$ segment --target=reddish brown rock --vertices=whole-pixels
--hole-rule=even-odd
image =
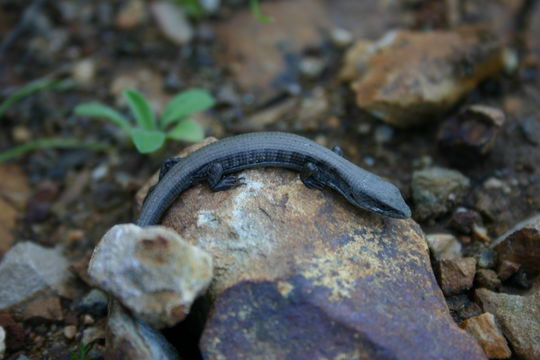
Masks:
[[[540,271],[540,219],[535,219],[537,220],[518,229],[512,233],[494,247],[498,254],[500,263],[506,261],[517,264],[531,277],[537,275]]]
[[[436,267],[438,279],[442,290],[445,295],[453,295],[458,294],[472,287],[474,279],[476,267],[476,259],[472,258],[457,258],[453,259],[445,259],[438,262]]]
[[[419,32],[403,30],[388,33],[377,42],[366,49],[367,53],[357,52],[357,58],[347,58],[352,61],[357,72],[352,88],[356,93],[356,101],[358,106],[386,122],[399,127],[407,127],[435,119],[486,78],[498,74],[503,68],[503,51],[497,41],[483,30],[468,27],[452,31],[441,31]]]
[[[475,296],[482,307],[484,311],[494,314],[504,334],[511,344],[513,349],[520,359],[529,360],[535,360],[540,359],[540,281],[537,281],[532,289],[527,292],[524,296],[501,293],[496,293],[486,289],[476,289]]]
[[[0,313],[0,326],[6,330],[7,339],[7,349],[12,352],[20,350],[24,348],[25,344],[24,339],[25,339],[25,335],[23,326],[19,323],[15,321],[14,317],[9,313]]]
[[[505,120],[505,114],[499,109],[484,105],[471,105],[455,117],[451,117],[444,121],[438,133],[438,144],[443,154],[455,164],[463,166],[468,166],[475,164],[490,152],[493,147],[496,137]]]
[[[213,304],[201,341],[201,350],[206,359],[247,359],[268,357],[308,359],[337,357],[362,359],[382,357],[412,359],[421,354],[433,358],[454,358],[483,359],[484,355],[474,340],[459,329],[452,320],[431,270],[429,255],[422,231],[414,221],[390,219],[357,209],[335,192],[310,190],[303,185],[297,173],[281,169],[258,169],[241,172],[247,185],[228,191],[212,193],[205,183],[192,187],[180,196],[165,215],[163,224],[176,230],[185,238],[214,255],[215,277],[208,294]]]
[[[460,327],[464,329],[475,338],[476,338],[488,358],[505,359],[511,357],[511,352],[505,339],[495,321],[493,314],[485,313],[484,314],[470,318],[461,323]]]
[[[487,269],[479,269],[476,274],[475,281],[476,287],[481,287],[486,288],[492,290],[498,290],[501,285],[501,281],[493,270]]]
[[[503,281],[505,281],[511,277],[518,271],[520,267],[519,264],[506,260],[503,260],[498,266],[497,271],[498,277]]]
[[[322,0],[297,0],[293,1],[262,1],[261,6],[264,14],[274,19],[269,23],[262,23],[246,8],[236,12],[218,25],[216,32],[219,44],[223,44],[224,51],[219,53],[218,60],[231,71],[241,90],[254,94],[254,102],[263,103],[291,85],[296,86],[299,79],[299,61],[304,51],[316,49],[332,38],[336,27],[347,29],[354,37],[370,39],[379,35],[390,26],[394,26],[401,21],[400,4],[393,2],[369,1],[334,1],[330,2]],[[359,22],[357,14],[371,14]]]
[[[38,319],[52,321],[62,321],[64,318],[63,313],[62,306],[60,302],[60,298],[56,296],[49,296],[47,297],[39,298],[33,301],[29,304],[25,306],[21,314],[22,320]]]

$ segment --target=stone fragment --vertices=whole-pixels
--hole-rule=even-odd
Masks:
[[[492,249],[490,248],[486,248],[482,250],[474,257],[477,259],[477,264],[479,268],[490,269],[494,268],[497,264],[497,256],[496,252]]]
[[[61,255],[59,250],[45,248],[30,242],[20,242],[15,245],[6,255],[0,264],[0,282],[2,285],[0,288],[0,310],[5,310],[30,300],[38,295],[49,294],[54,294],[69,297],[72,293],[69,286],[69,282],[72,278],[71,274],[68,270],[68,261]]]
[[[517,264],[530,276],[536,276],[540,271],[540,219],[539,219],[522,227],[516,230],[497,244],[494,249],[498,254],[500,263],[507,261]]]
[[[105,354],[105,360],[129,359],[130,360],[180,360],[175,350],[165,339],[162,334],[152,328],[143,322],[132,317],[125,311],[117,301],[112,301],[111,310],[108,320],[108,328],[106,342],[107,346]]]
[[[413,173],[411,187],[413,200],[415,204],[415,218],[421,221],[443,215],[452,209],[455,204],[459,204],[464,198],[470,187],[470,180],[459,172],[454,170],[436,167],[432,167],[426,169],[418,170]]]
[[[475,224],[481,224],[482,222],[481,216],[476,211],[463,208],[458,208],[452,215],[449,226],[454,230],[460,233],[465,234],[470,234],[473,232],[473,228]]]
[[[81,343],[84,345],[90,345],[95,342],[106,338],[106,332],[102,324],[97,324],[99,325],[89,327],[83,330],[81,339]]]
[[[323,59],[319,57],[313,56],[306,56],[300,61],[299,68],[301,74],[308,79],[314,80],[320,77],[324,70],[326,65]]]
[[[335,46],[339,48],[344,48],[352,44],[353,40],[353,35],[347,29],[341,28],[337,27],[339,28],[333,28],[330,32],[330,39]]]
[[[462,256],[461,252],[462,248],[461,244],[456,237],[450,234],[431,234],[426,236],[426,239],[431,252],[436,260],[459,258]]]
[[[497,270],[498,277],[503,281],[505,281],[514,275],[519,269],[519,264],[506,260],[503,260],[503,261],[499,263]]]
[[[77,327],[74,325],[69,325],[65,327],[64,328],[63,333],[65,338],[69,340],[73,340],[75,337],[77,333]]]
[[[524,296],[493,292],[487,289],[476,289],[475,296],[485,312],[492,313],[497,320],[504,334],[511,344],[513,349],[520,359],[529,360],[535,360],[540,358],[540,282],[537,281],[532,289],[527,292]]]
[[[479,305],[469,299],[468,295],[462,294],[447,297],[446,301],[451,314],[454,320],[458,324],[467,319],[481,314],[482,310]]]
[[[479,269],[476,274],[475,281],[476,287],[481,288],[486,288],[492,290],[498,290],[501,285],[501,281],[498,277],[496,272],[492,270],[488,269]]]
[[[80,312],[95,315],[93,316],[101,317],[106,315],[108,303],[107,295],[99,289],[93,289],[88,293],[75,305],[75,309]]]
[[[116,26],[123,30],[129,30],[134,28],[143,22],[146,16],[147,12],[146,6],[144,0],[129,0],[123,4],[115,19]]]
[[[458,115],[447,119],[443,122],[439,130],[438,137],[438,144],[441,151],[452,163],[465,167],[469,167],[474,165],[490,152],[493,147],[497,135],[505,120],[505,114],[499,109],[484,105],[471,105]]]
[[[365,52],[358,52],[356,58],[348,57],[346,67],[356,70],[351,87],[356,92],[356,102],[358,106],[386,122],[399,127],[408,127],[435,119],[452,106],[468,92],[475,88],[481,81],[500,73],[504,65],[503,51],[499,42],[483,30],[471,27],[466,27],[451,31],[432,31],[426,32],[402,30],[389,32],[376,42],[365,48]]]
[[[476,260],[473,258],[462,258],[460,259],[447,259],[439,261],[436,267],[439,283],[444,294],[448,296],[458,294],[472,287],[474,279],[476,266]]]
[[[16,322],[11,313],[0,313],[0,325],[6,332],[6,336],[9,340],[7,346],[8,351],[13,352],[23,349],[25,346],[25,332],[23,327],[20,323]]]
[[[168,1],[158,1],[150,3],[150,7],[151,11],[160,29],[166,38],[175,44],[180,46],[189,43],[193,37],[193,30],[181,6]]]
[[[50,296],[46,297],[39,298],[26,305],[22,311],[21,316],[23,320],[38,319],[50,321],[61,321],[64,319],[61,302],[58,296]]]
[[[505,339],[497,325],[493,314],[486,312],[481,315],[470,318],[461,323],[460,327],[464,329],[478,341],[488,358],[505,359],[511,357],[511,352]]]
[[[375,358],[415,358],[420,353],[432,358],[484,358],[482,351],[473,339],[457,328],[450,317],[441,292],[432,274],[427,246],[420,228],[411,220],[399,220],[378,216],[355,208],[334,192],[310,190],[303,185],[297,173],[281,169],[251,169],[238,174],[245,178],[245,186],[213,194],[205,183],[194,186],[180,195],[166,213],[162,223],[177,230],[187,239],[212,253],[216,267],[216,275],[208,294],[213,303],[200,343],[203,358],[240,359],[264,358],[271,354],[276,358],[340,358],[352,359]]]
[[[94,80],[96,72],[96,61],[90,58],[86,58],[88,59],[83,59],[77,62],[73,65],[72,72],[73,77],[76,82],[82,85],[87,85],[91,84]]]
[[[480,241],[484,243],[489,243],[491,242],[491,238],[488,233],[487,229],[483,226],[475,224],[473,225],[472,234],[473,238],[477,241]]]
[[[95,249],[87,271],[97,285],[113,295],[137,316],[155,327],[170,327],[184,319],[196,297],[206,290],[212,278],[212,259],[207,253],[186,242],[182,237],[170,229],[158,226],[142,228],[132,224],[115,225],[106,233]]]

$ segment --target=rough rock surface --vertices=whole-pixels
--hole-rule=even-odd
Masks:
[[[442,291],[446,295],[453,295],[458,294],[472,287],[475,275],[476,263],[476,259],[468,257],[470,258],[464,258],[448,259],[442,260],[437,263],[437,274]]]
[[[486,313],[470,318],[461,323],[460,327],[466,330],[470,334],[477,339],[477,340],[482,347],[487,357],[499,359],[505,359],[511,357],[511,352],[505,339],[495,321],[493,314],[487,313]]]
[[[508,261],[520,265],[523,270],[529,275],[533,276],[538,274],[540,271],[540,219],[534,219],[536,220],[516,230],[495,246],[494,248],[497,252],[499,256],[499,262]]]
[[[68,284],[72,276],[68,269],[68,263],[58,250],[45,248],[30,242],[22,242],[15,245],[6,255],[0,264],[0,282],[2,285],[0,288],[0,310],[8,309],[45,293],[61,295],[66,296],[71,295]]]
[[[93,253],[88,272],[94,281],[103,289],[114,295],[118,299],[138,317],[157,327],[173,326],[186,316],[195,298],[206,290],[212,277],[212,259],[207,253],[188,243],[172,230],[159,226],[142,228],[132,224],[115,225],[105,234]]]
[[[442,215],[450,211],[452,207],[463,199],[470,186],[470,180],[458,171],[454,170],[437,167],[432,167],[413,172],[411,187],[413,200],[415,204],[415,217],[419,220],[424,220]]]
[[[534,360],[540,358],[540,281],[536,281],[535,286],[524,296],[501,293],[496,293],[486,289],[476,289],[475,296],[485,311],[493,314],[499,323],[504,334],[511,344],[513,349],[518,356],[525,360]]]
[[[311,190],[305,187],[296,173],[281,169],[258,169],[241,172],[247,185],[229,191],[212,193],[205,184],[194,186],[180,196],[165,215],[163,224],[175,229],[184,237],[213,255],[216,275],[210,289],[210,295],[213,305],[201,342],[202,355],[208,359],[299,358],[369,358],[378,357],[416,359],[420,353],[427,358],[459,358],[480,359],[485,357],[476,342],[453,323],[432,272],[426,243],[420,228],[411,220],[395,220],[356,209],[335,192]]]
[[[370,47],[366,47],[366,52],[357,51],[357,57],[346,57],[353,62],[357,75],[351,86],[356,93],[357,105],[386,122],[399,127],[406,127],[435,119],[486,78],[498,74],[503,68],[503,53],[499,44],[491,37],[477,28],[462,28],[455,31],[439,31],[421,32],[402,30],[388,33]]]
[[[107,350],[105,354],[105,360],[178,360],[179,358],[176,352],[160,333],[143,322],[135,319],[126,312],[117,301],[113,301],[108,319],[107,338]]]

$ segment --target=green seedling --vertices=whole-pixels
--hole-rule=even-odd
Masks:
[[[179,140],[190,142],[197,142],[203,139],[204,134],[200,125],[188,117],[194,114],[211,108],[215,102],[213,97],[206,91],[202,89],[189,89],[175,96],[167,105],[160,118],[157,119],[148,102],[143,95],[135,90],[125,90],[123,94],[134,118],[134,124],[126,117],[112,108],[99,103],[90,103],[77,106],[75,110],[75,114],[105,119],[120,127],[131,139],[138,151],[143,154],[155,152],[163,146],[167,139]]]
[[[85,345],[81,343],[76,351],[72,352],[70,355],[71,360],[90,360],[90,358],[89,354],[93,346],[89,345]]]

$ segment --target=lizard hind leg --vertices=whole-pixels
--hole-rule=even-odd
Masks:
[[[208,169],[207,177],[209,186],[213,192],[228,190],[242,185],[245,185],[244,178],[232,175],[226,176],[223,175],[223,169],[220,163],[213,163]]]

